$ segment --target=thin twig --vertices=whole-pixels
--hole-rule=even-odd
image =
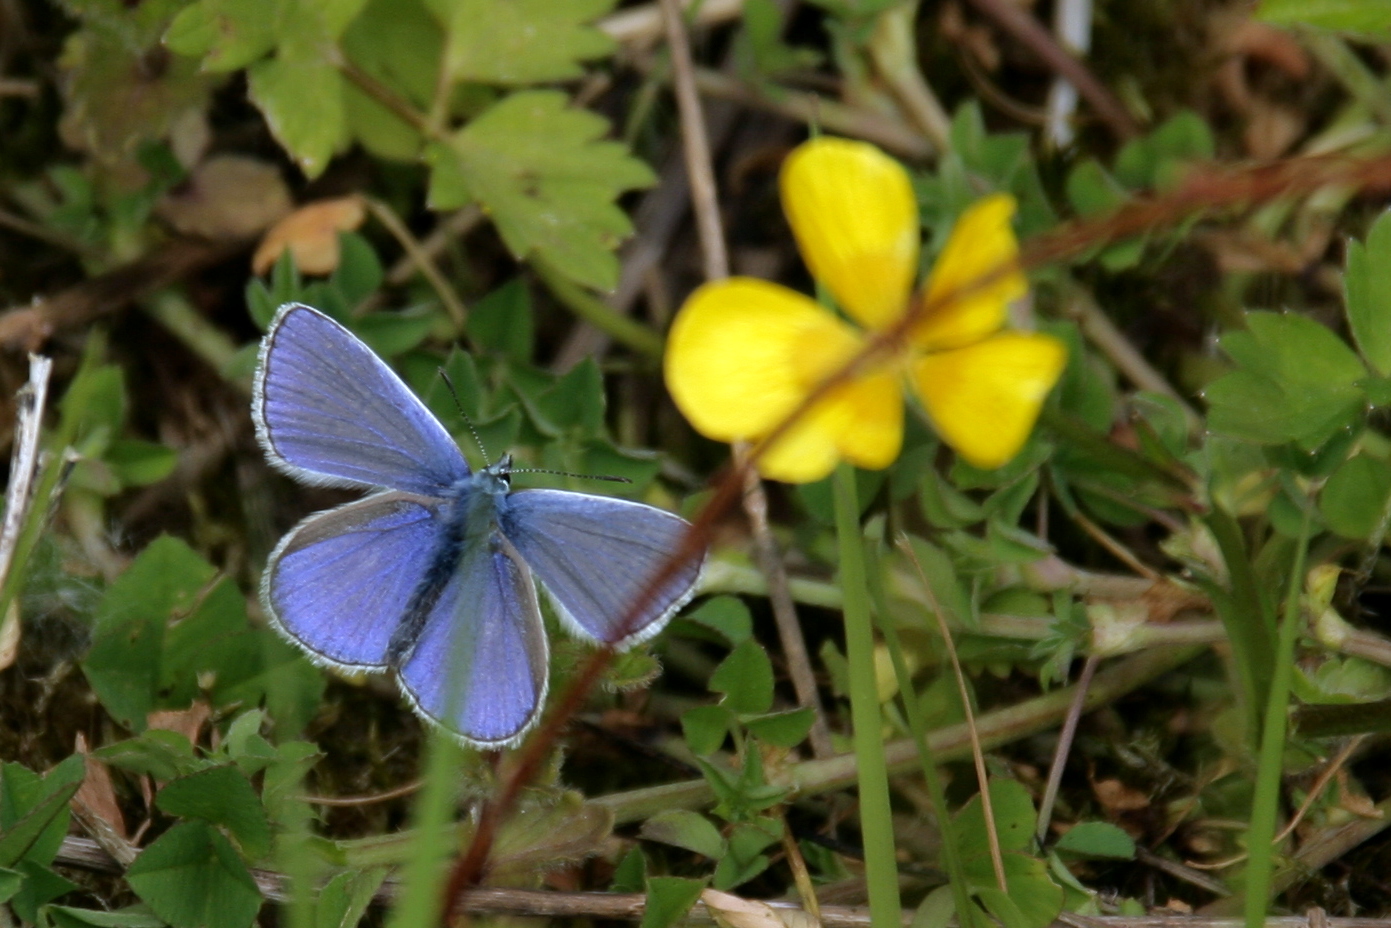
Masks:
[[[1099,658],[1093,653],[1086,658],[1075,689],[1075,696],[1064,720],[1051,764],[1049,776],[1039,806],[1036,834],[1039,844],[1044,845],[1066,763],[1086,699],[1086,695],[1099,663]]]
[[[1058,74],[1068,79],[1119,139],[1127,140],[1138,135],[1138,130],[1129,114],[1115,97],[1091,73],[1080,59],[1059,44],[1025,9],[1006,0],[971,0],[977,8],[1037,55]]]
[[[372,197],[363,197],[364,201],[372,215],[392,234],[415,266],[431,285],[449,314],[457,332],[463,332],[467,321],[467,309],[457,292],[435,265],[433,261],[424,250],[420,242],[387,204]]]
[[[929,611],[935,618],[953,673],[964,716],[964,725],[970,741],[972,759],[974,763],[991,861],[999,890],[1007,895],[1009,890],[989,787],[989,782],[979,730],[977,726],[970,693],[950,628],[923,569],[910,546],[900,544],[900,549],[913,565],[918,574],[929,599]],[[1084,701],[1086,697],[1085,691],[1081,691],[1073,702]],[[945,817],[948,810],[938,809],[937,814]]]
[[[694,67],[689,43],[683,23],[680,0],[660,0],[672,67],[674,89],[682,125],[682,138],[687,172],[690,180],[692,207],[696,217],[698,233],[704,260],[704,273],[707,281],[720,280],[729,276],[729,261],[719,213],[717,190],[711,163],[711,153],[705,131],[705,123],[693,74]]]
[[[689,179],[692,211],[695,215],[707,280],[720,280],[729,277],[729,262],[719,209],[717,190],[700,99],[695,84],[691,54],[678,0],[661,0],[672,62],[674,88],[681,117],[685,170]],[[809,738],[814,755],[822,758],[834,753],[801,629],[787,583],[786,571],[767,520],[767,501],[761,481],[753,468],[748,468],[742,501],[752,529],[759,565],[768,580],[769,598],[791,677],[800,705],[813,709],[813,723]],[[748,454],[748,444],[739,441],[734,448],[736,460]]]

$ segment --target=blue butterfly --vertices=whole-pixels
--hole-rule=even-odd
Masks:
[[[548,649],[533,573],[567,629],[577,637],[621,649],[652,637],[693,594],[702,558],[690,558],[634,616],[627,615],[651,580],[680,549],[688,522],[668,512],[626,500],[548,489],[510,491],[510,457],[473,473],[449,433],[389,367],[349,331],[316,309],[292,303],[280,307],[262,342],[251,408],[258,438],[272,465],[304,483],[377,490],[369,496],[308,517],[288,532],[271,554],[262,580],[261,599],[274,626],[321,665],[353,671],[392,671],[415,712],[472,746],[493,749],[515,744],[536,721],[547,691]]]

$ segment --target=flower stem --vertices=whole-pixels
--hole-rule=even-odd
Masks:
[[[846,648],[867,885],[872,928],[900,928],[901,912],[884,746],[874,664],[874,641],[863,544],[859,524],[859,508],[854,470],[848,463],[839,464],[835,475],[834,494],[846,634]]]

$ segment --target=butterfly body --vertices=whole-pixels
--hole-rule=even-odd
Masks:
[[[478,747],[511,745],[536,721],[547,690],[548,646],[536,593],[538,582],[567,631],[594,643],[624,648],[654,635],[692,594],[702,559],[689,559],[652,590],[646,589],[679,553],[688,523],[670,513],[631,501],[556,490],[511,490],[511,458],[472,472],[448,433],[392,371],[349,331],[313,308],[290,303],[279,310],[263,341],[252,408],[258,436],[272,464],[303,482],[375,490],[371,495],[309,517],[289,531],[269,557],[262,584],[262,601],[273,625],[319,664],[349,670],[390,671],[417,713]]]

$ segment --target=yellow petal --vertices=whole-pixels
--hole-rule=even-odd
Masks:
[[[913,365],[913,381],[937,432],[964,459],[979,468],[998,468],[1012,459],[1027,440],[1046,397],[1066,364],[1066,348],[1059,340],[1042,334],[1007,332],[963,348],[921,356]]]
[[[882,329],[902,316],[917,267],[919,232],[917,204],[907,175],[900,165],[871,144],[835,138],[818,138],[800,146],[785,160],[780,179],[783,206],[810,272],[827,286],[843,309],[867,328]]]
[[[750,278],[733,278],[708,284],[696,290],[679,311],[671,327],[664,362],[666,383],[679,409],[700,433],[722,441],[757,438],[767,434],[803,401],[812,387],[856,351],[860,342],[852,329],[808,298],[778,285]]]
[[[760,472],[772,479],[792,483],[810,482],[827,476],[842,457],[861,467],[877,470],[886,467],[896,459],[901,449],[903,430],[903,404],[899,381],[892,373],[882,372],[854,380],[833,390],[766,450],[757,462]]]
[[[929,315],[913,329],[912,338],[919,347],[934,351],[960,347],[981,340],[996,331],[1004,324],[1009,304],[1027,291],[1027,281],[1017,265],[1018,245],[1010,225],[1016,202],[1007,194],[995,194],[972,205],[958,220],[932,271],[923,296]]]

